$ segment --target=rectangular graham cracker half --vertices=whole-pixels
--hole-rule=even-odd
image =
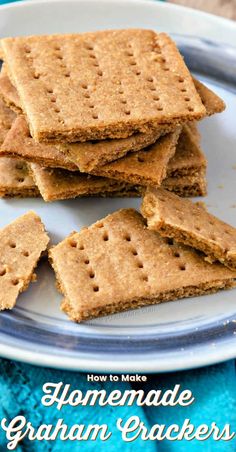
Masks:
[[[0,149],[0,156],[11,156],[42,165],[46,167],[61,168],[76,172],[82,165],[82,170],[88,169],[88,173],[95,166],[102,164],[107,161],[113,160],[121,157],[130,151],[137,151],[157,141],[161,132],[155,131],[146,134],[138,133],[126,139],[108,140],[93,142],[79,143],[73,147],[79,151],[79,157],[74,159],[67,156],[67,152],[63,152],[53,144],[43,143],[37,143],[30,135],[28,126],[23,115],[21,115],[16,118],[3,143]],[[165,129],[165,131],[173,130],[173,126]]]
[[[165,178],[167,174],[167,169],[168,163],[175,153],[178,141],[181,131],[181,127],[178,127],[175,132],[167,134],[148,147],[141,151],[134,153],[133,152],[118,160],[113,162],[111,162],[94,170],[94,174],[127,182],[128,183],[136,184],[144,186],[159,186]]]
[[[168,192],[161,188],[159,189],[147,189],[143,200],[142,209],[142,213],[147,220],[148,228],[157,231],[163,236],[173,238],[177,242],[185,244],[203,252],[207,256],[206,259],[212,261],[218,260],[229,268],[236,269],[236,229],[220,220],[189,200],[182,199],[172,193]]]
[[[146,228],[145,221],[140,214],[131,209],[125,209],[114,213],[87,228],[83,228],[80,233],[74,233],[49,251],[49,258],[56,274],[57,286],[64,296],[61,308],[71,319],[78,322],[95,317],[116,313],[126,310],[177,299],[215,292],[220,289],[230,288],[236,286],[236,271],[232,271],[220,264],[209,264],[196,252],[188,247],[168,244],[168,242],[158,234]]]
[[[26,115],[32,137],[37,141],[66,141],[70,142],[96,140],[111,138],[124,138],[136,132],[146,132],[155,128],[160,124],[179,123],[184,121],[200,119],[206,115],[206,110],[196,89],[191,75],[184,62],[176,46],[169,36],[163,33],[158,34],[153,31],[140,29],[114,30],[91,33],[65,35],[35,36],[2,39],[1,43],[9,76],[18,93],[23,110]]]
[[[29,173],[27,165],[24,161],[17,159],[1,157],[0,160],[0,197],[17,197],[21,198],[30,197],[39,197],[40,195],[39,191]]]
[[[126,184],[114,180],[101,177],[98,177],[78,172],[72,172],[60,169],[46,168],[39,166],[41,165],[33,164],[29,164],[30,169],[30,173],[43,198],[47,202],[73,198],[81,196],[108,196],[108,194],[114,192],[118,193],[122,191]]]
[[[20,293],[26,290],[30,282],[35,280],[34,270],[42,254],[47,248],[49,242],[49,238],[45,230],[44,226],[36,212],[31,211],[19,217],[7,226],[0,230],[0,310],[9,309],[13,308]]]

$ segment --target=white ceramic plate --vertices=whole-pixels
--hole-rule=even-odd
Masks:
[[[217,362],[236,356],[236,290],[146,308],[103,318],[79,325],[71,323],[59,309],[60,297],[54,286],[54,276],[47,263],[42,263],[38,272],[38,282],[32,285],[28,291],[20,296],[15,309],[11,312],[0,313],[0,354],[7,357],[46,366],[102,372],[142,372],[165,371],[190,368]],[[184,35],[175,37],[192,70],[204,81],[224,98],[228,108],[223,114],[204,120],[200,127],[203,138],[203,146],[209,161],[208,179],[209,183],[209,193],[206,199],[210,211],[236,226],[236,169],[236,129],[235,125],[236,109],[236,50],[228,45],[236,41],[236,25],[228,21],[194,11],[165,4],[146,1],[70,1],[42,1],[15,3],[0,8],[0,36],[6,36],[63,32],[76,32],[110,28],[135,27],[152,28],[178,34],[180,29]],[[4,226],[19,215],[33,208],[43,219],[54,243],[61,240],[72,231],[92,222],[119,208],[131,206],[138,208],[141,201],[130,199],[82,199],[46,204],[41,199],[13,200],[0,200],[0,226]],[[225,44],[219,42],[220,37],[224,37]]]

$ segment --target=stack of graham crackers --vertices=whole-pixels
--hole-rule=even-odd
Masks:
[[[206,194],[206,159],[201,149],[197,121],[205,117],[224,110],[224,103],[218,96],[192,77],[174,43],[166,34],[145,30],[133,29],[80,34],[23,37],[1,39],[1,54],[4,62],[0,76],[0,128],[1,149],[0,154],[0,196],[42,196],[45,201],[51,201],[72,198],[79,196],[139,196],[145,187],[155,188],[161,186],[182,196],[197,196]]]
[[[74,232],[49,251],[49,258],[56,275],[58,289],[64,294],[62,309],[73,320],[80,321],[133,308],[191,296],[205,294],[236,286],[236,229],[209,214],[202,207],[180,197],[204,195],[206,191],[206,159],[201,149],[197,121],[224,110],[225,104],[218,96],[192,77],[174,43],[166,34],[145,30],[120,30],[80,34],[9,38],[1,40],[1,55],[4,62],[0,76],[0,196],[41,196],[46,202],[83,196],[143,196],[141,214],[131,209],[124,209],[112,214],[79,232]],[[13,307],[20,292],[24,291],[35,277],[34,271],[40,258],[47,250],[49,238],[37,213],[28,212],[0,231],[1,262],[0,267],[0,310]]]

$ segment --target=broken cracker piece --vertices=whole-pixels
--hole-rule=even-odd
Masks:
[[[49,242],[49,238],[39,216],[35,212],[30,211],[15,220],[7,226],[0,230],[0,310],[11,309],[15,306],[16,300],[20,292],[25,291],[30,283],[35,277],[34,270],[42,254],[46,249]]]
[[[161,188],[155,189],[147,189],[143,201],[141,210],[143,215],[147,220],[148,228],[159,232],[162,236],[173,238],[176,242],[185,244],[203,252],[211,261],[219,260],[222,263],[232,269],[236,269],[236,228],[225,223],[202,208],[188,200],[185,200]]]
[[[194,83],[197,90],[206,109],[208,117],[216,113],[219,113],[224,111],[226,107],[225,102],[211,90],[198,80],[194,78],[193,79]]]
[[[65,297],[60,308],[73,320],[79,322],[96,317],[120,312],[126,310],[177,299],[215,292],[220,289],[232,288],[236,285],[236,273],[219,264],[209,264],[193,250],[185,246],[171,245],[157,233],[146,228],[145,221],[139,213],[132,209],[124,209],[116,212],[99,221],[88,228],[83,228],[80,233],[75,233],[71,235],[49,251],[49,257],[56,275],[57,285]]]

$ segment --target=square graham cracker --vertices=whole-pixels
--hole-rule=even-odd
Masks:
[[[172,193],[170,193],[161,188],[155,189],[147,189],[142,204],[142,214],[147,220],[148,228],[157,231],[163,236],[173,238],[176,242],[188,245],[202,252],[208,257],[205,258],[211,262],[218,260],[225,265],[232,269],[236,269],[236,228],[225,223],[202,208],[188,200],[182,199]]]
[[[146,132],[155,128],[160,124],[178,123],[189,120],[200,119],[206,115],[206,110],[197,92],[191,76],[175,44],[170,37],[163,33],[158,34],[153,31],[141,29],[100,31],[93,33],[6,38],[1,40],[2,49],[9,76],[18,93],[23,110],[26,115],[32,137],[37,141],[66,141],[70,142],[96,140],[111,138],[124,138],[136,132]]]
[[[185,246],[171,245],[157,233],[146,228],[145,221],[139,213],[132,209],[125,209],[114,213],[87,228],[83,228],[80,233],[74,233],[49,251],[49,258],[56,275],[57,286],[64,296],[61,308],[72,320],[79,322],[95,317],[111,314],[135,308],[177,299],[216,292],[217,290],[230,288],[236,286],[236,271],[232,271],[220,264],[209,264],[195,251]]]
[[[118,193],[122,191],[126,184],[114,180],[101,177],[92,176],[84,173],[67,171],[67,170],[49,168],[45,168],[32,162],[29,166],[29,170],[35,183],[39,190],[41,195],[46,202],[73,198],[83,196],[108,196],[110,192],[114,192]]]
[[[26,290],[30,282],[35,280],[34,270],[42,254],[47,248],[49,242],[49,238],[41,221],[38,215],[32,211],[21,216],[7,226],[0,230],[0,310],[9,309],[13,308],[20,293]]]
[[[29,173],[27,165],[24,161],[17,159],[4,157],[0,157],[0,197],[4,198],[7,197],[17,197],[21,198],[30,197],[39,197],[40,195],[39,191]]]

